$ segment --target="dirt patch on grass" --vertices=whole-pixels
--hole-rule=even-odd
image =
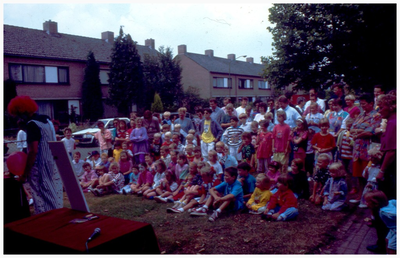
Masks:
[[[335,232],[353,211],[349,210],[342,212],[330,212],[322,211],[320,206],[316,206],[305,200],[299,200],[299,215],[296,220],[288,222],[270,222],[262,220],[260,215],[253,215],[246,213],[225,213],[214,222],[208,222],[208,216],[200,217],[191,217],[188,212],[182,213],[167,213],[166,208],[172,207],[172,203],[160,204],[152,200],[146,200],[141,197],[129,195],[111,195],[100,197],[95,197],[90,193],[84,193],[91,212],[131,220],[150,223],[153,227],[158,239],[161,252],[168,254],[319,254],[321,248],[331,243],[335,238]],[[66,199],[64,207],[69,207],[69,203]]]

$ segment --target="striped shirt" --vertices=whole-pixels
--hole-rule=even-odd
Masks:
[[[241,145],[242,143],[242,137],[241,137],[244,131],[244,129],[240,127],[233,128],[232,126],[226,129],[224,133],[224,137],[226,138],[227,144],[230,147],[237,147]]]
[[[340,147],[341,158],[344,159],[352,159],[353,151],[353,143],[352,145],[353,139],[351,135],[350,134],[347,130],[343,132],[342,140],[340,144],[339,149]]]

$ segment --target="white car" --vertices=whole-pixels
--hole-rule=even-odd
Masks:
[[[103,118],[105,119],[100,119],[88,128],[83,130],[78,131],[72,134],[73,139],[74,138],[76,143],[82,145],[91,145],[98,146],[98,142],[93,135],[87,134],[86,135],[87,132],[94,133],[100,130],[97,125],[98,121],[100,121],[104,122],[105,128],[111,130],[115,128],[113,124],[113,120],[116,118]],[[128,128],[130,124],[130,119],[126,117],[121,117],[123,118],[117,118],[117,119],[126,121]]]

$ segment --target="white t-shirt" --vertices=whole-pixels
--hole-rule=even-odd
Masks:
[[[18,147],[19,151],[23,151],[23,148],[27,148],[27,140],[26,142],[27,135],[25,131],[21,130],[20,129],[17,135],[17,149]]]
[[[240,106],[236,108],[237,116],[238,118],[240,114],[245,113],[245,108],[243,108]]]
[[[68,153],[72,153],[74,149],[75,140],[73,138],[67,139],[68,138],[64,138],[60,141],[63,141],[65,146]]]

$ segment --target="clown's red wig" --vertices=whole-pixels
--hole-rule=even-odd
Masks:
[[[14,98],[13,98],[8,105],[8,113],[12,115],[13,116],[19,116],[24,114],[30,116],[31,116],[38,110],[38,106],[36,102],[28,96],[18,96]]]

